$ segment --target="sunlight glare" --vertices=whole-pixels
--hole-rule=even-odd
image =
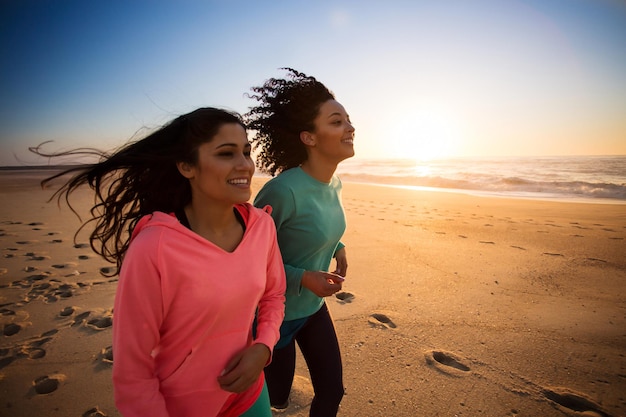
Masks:
[[[433,111],[412,111],[404,114],[393,122],[390,142],[393,148],[392,152],[396,157],[412,159],[419,161],[424,161],[454,156],[458,153],[460,142],[459,134],[454,122],[448,117]]]

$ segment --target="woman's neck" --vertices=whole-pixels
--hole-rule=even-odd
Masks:
[[[335,172],[338,164],[336,163],[328,162],[313,158],[309,154],[309,158],[301,164],[301,169],[306,173],[317,180],[324,183],[330,183]]]
[[[185,208],[185,213],[192,231],[225,250],[231,252],[237,247],[243,236],[243,229],[236,217],[232,206],[219,206],[208,204],[200,204],[194,201]]]

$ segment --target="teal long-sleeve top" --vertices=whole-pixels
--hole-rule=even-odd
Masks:
[[[344,246],[340,241],[346,229],[346,221],[341,199],[342,184],[339,178],[334,176],[330,183],[321,182],[308,175],[299,166],[285,171],[268,181],[258,193],[254,201],[254,206],[261,207],[268,205],[272,207],[271,215],[276,225],[278,244],[282,255],[285,268],[287,283],[285,309],[285,321],[307,317],[317,312],[324,302],[323,298],[316,295],[301,285],[302,276],[305,271],[328,271],[337,250]]]

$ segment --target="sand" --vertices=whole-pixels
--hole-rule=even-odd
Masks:
[[[626,206],[497,198],[445,192],[421,191],[345,182],[343,196],[349,224],[345,235],[349,264],[348,275],[342,292],[326,300],[336,323],[343,355],[346,392],[339,416],[498,416],[626,416]],[[0,416],[120,416],[113,403],[111,380],[111,337],[112,309],[117,279],[101,276],[100,271],[111,266],[91,252],[85,232],[73,240],[79,221],[67,207],[46,202],[51,192],[39,189],[37,181],[49,172],[0,171],[0,329]],[[275,416],[307,416],[312,390],[305,363],[300,357],[289,409]],[[89,193],[76,194],[76,207],[84,214],[89,206]],[[257,177],[255,191],[265,181]]]

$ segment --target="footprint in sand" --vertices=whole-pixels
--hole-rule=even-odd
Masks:
[[[555,402],[559,407],[567,409],[564,411],[574,411],[576,414],[581,413],[585,416],[594,417],[611,417],[601,406],[585,396],[579,393],[574,392],[565,388],[558,387],[556,388],[543,389],[543,394],[548,400]]]
[[[100,410],[96,407],[95,407],[91,409],[82,414],[82,417],[107,417],[107,414]]]
[[[22,326],[18,324],[14,323],[9,323],[4,325],[3,330],[3,335],[6,336],[12,336],[18,333],[22,328]]]
[[[353,293],[343,291],[335,294],[335,296],[339,301],[340,305],[341,304],[351,303],[354,299],[355,297]]]
[[[50,337],[58,333],[58,329],[53,329],[44,333],[38,338],[27,343],[20,348],[22,352],[26,354],[29,358],[34,359],[38,359],[44,357],[47,352],[41,347],[54,339]]]
[[[95,330],[103,330],[108,328],[112,326],[112,316],[104,316],[102,317],[94,318],[90,320],[87,322],[87,326]]]
[[[47,332],[41,336],[41,338],[32,341],[23,347],[23,349],[28,350],[33,350],[39,348],[49,342],[53,340],[53,339],[50,334],[52,331],[51,332]],[[59,331],[55,329],[55,333]]]
[[[42,395],[51,393],[57,390],[61,382],[65,379],[65,375],[60,374],[56,374],[48,376],[48,375],[37,378],[33,383],[34,389],[36,393]]]
[[[23,241],[19,241],[15,242],[16,244],[21,245],[26,245],[35,244],[39,242],[36,240],[25,240]]]
[[[12,316],[16,314],[14,310],[8,309],[3,307],[1,308],[0,309],[0,315],[5,316]]]
[[[113,363],[113,353],[112,346],[108,346],[108,347],[102,349],[99,355],[100,360],[103,362],[111,364]]]
[[[57,280],[50,280],[53,282],[43,282],[34,284],[34,281],[40,281],[51,276],[50,274],[45,273],[41,274],[35,275],[29,277],[25,280],[13,282],[11,286],[19,286],[23,288],[30,288],[24,300],[25,302],[29,302],[40,297],[44,302],[49,303],[55,302],[61,299],[72,297],[78,288],[78,284],[66,283],[62,283]]]
[[[4,368],[16,360],[26,358],[33,360],[41,359],[46,356],[46,351],[42,346],[53,339],[51,336],[57,333],[58,329],[53,329],[43,334],[38,338],[26,343],[17,345],[9,348],[4,348],[0,350],[0,355],[5,357],[0,359],[0,369]]]
[[[29,260],[38,261],[42,261],[51,259],[50,256],[46,255],[41,255],[31,252],[25,254],[27,255],[25,256],[29,257]]]
[[[24,349],[22,353],[27,357],[30,359],[40,359],[44,357],[45,357],[46,353],[47,353],[45,349],[36,347],[29,347],[25,349]]]
[[[68,306],[59,312],[59,316],[64,317],[66,317],[72,315],[75,311],[75,307],[72,306]]]
[[[603,263],[607,263],[607,261],[602,259],[596,258],[586,258],[587,261]]]
[[[547,223],[545,224],[543,225],[545,226],[554,227],[558,228],[563,227],[555,224]]]
[[[77,263],[71,262],[66,262],[68,263],[60,264],[56,264],[52,265],[53,268],[60,269],[76,268],[77,267]]]
[[[6,357],[0,358],[0,369],[2,369],[10,364],[15,360],[18,358],[14,356],[8,356]],[[5,356],[7,355],[3,355],[1,356]]]
[[[369,316],[368,321],[372,327],[386,328],[397,328],[396,324],[386,315],[381,313],[374,313]]]
[[[66,284],[62,284],[57,287],[52,295],[57,296],[63,298],[68,298],[73,296],[74,292],[78,287],[78,285],[77,284],[65,283]]]
[[[82,324],[85,320],[91,313],[91,311],[87,311],[77,315],[74,319],[73,323],[71,325],[72,327],[77,326]]]
[[[460,358],[451,353],[437,350],[430,350],[425,353],[426,362],[431,366],[435,367],[439,371],[454,376],[460,376],[470,371],[470,368],[462,363]]]
[[[101,273],[106,276],[112,275],[115,271],[116,270],[115,267],[103,267],[99,269]]]
[[[39,281],[52,277],[52,273],[45,271],[38,274],[31,275],[26,278],[27,284],[29,285],[33,283],[33,281]]]
[[[52,329],[43,333],[42,333],[41,337],[48,337],[56,334],[60,331],[57,329]]]

